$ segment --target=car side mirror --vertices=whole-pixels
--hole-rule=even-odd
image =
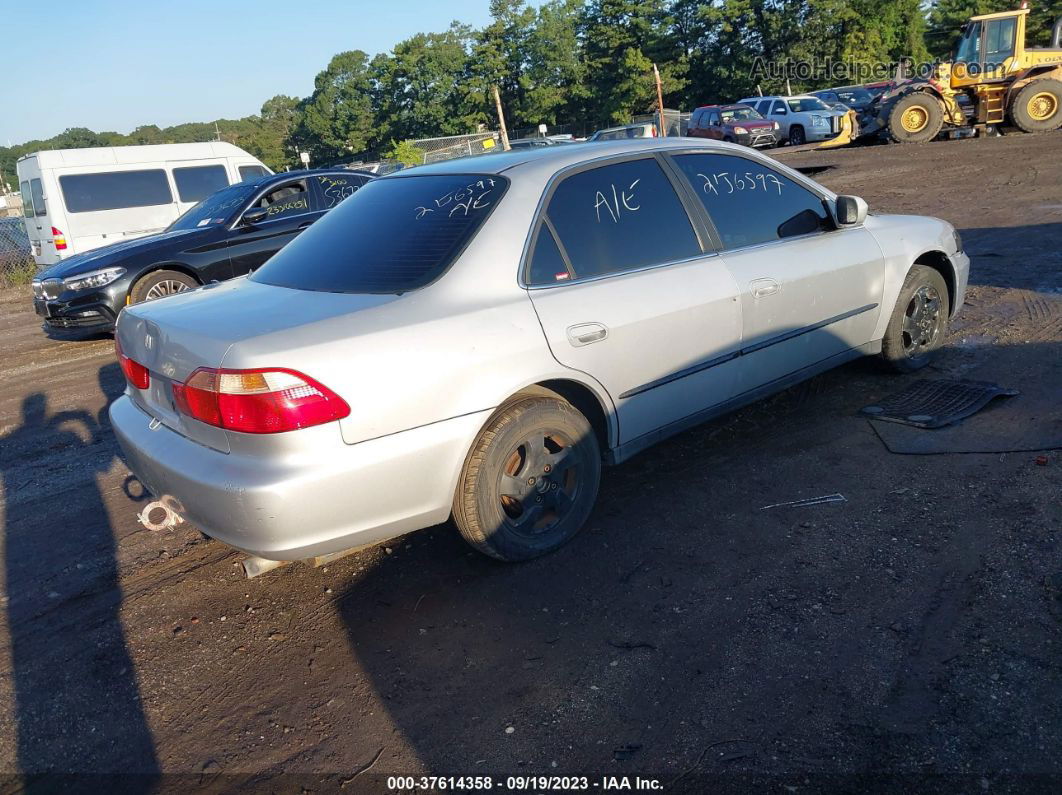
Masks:
[[[243,215],[240,222],[242,226],[252,226],[264,220],[268,214],[268,208],[254,207],[247,210]]]
[[[783,107],[773,112],[777,115],[787,115],[788,111]]]
[[[861,197],[841,195],[836,198],[835,217],[838,226],[857,226],[864,222],[868,213],[868,205]]]

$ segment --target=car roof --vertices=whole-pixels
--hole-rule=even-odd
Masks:
[[[376,178],[380,180],[400,179],[424,175],[502,174],[516,176],[551,175],[570,166],[618,155],[689,149],[703,150],[709,148],[725,151],[745,151],[741,148],[709,139],[676,137],[631,139],[535,148],[449,160],[402,170],[392,175]]]
[[[710,104],[697,107],[696,110],[713,109],[736,109],[742,107],[746,107],[746,101],[741,101],[741,102],[722,104]]]
[[[289,179],[298,179],[306,176],[323,175],[331,175],[348,176],[352,174],[359,174],[376,179],[376,175],[366,171],[344,168],[340,166],[326,168],[308,169],[301,169],[264,175],[254,180],[246,180],[246,184],[261,187],[275,182],[279,182]]]

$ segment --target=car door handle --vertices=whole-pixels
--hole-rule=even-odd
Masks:
[[[749,287],[751,293],[754,298],[762,298],[779,292],[780,286],[776,280],[768,278],[759,278],[750,282]]]
[[[567,338],[571,345],[575,347],[579,347],[603,340],[608,336],[608,328],[599,323],[583,323],[571,326],[567,328]]]

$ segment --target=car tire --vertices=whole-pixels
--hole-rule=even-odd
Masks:
[[[1062,81],[1044,78],[1032,81],[1021,88],[1011,101],[1010,114],[1012,122],[1023,131],[1029,133],[1049,132],[1058,129],[1062,124]]]
[[[950,301],[946,283],[939,272],[926,266],[915,264],[909,271],[902,287],[882,341],[882,358],[892,370],[903,373],[915,372],[927,365],[947,334],[950,312]]]
[[[790,127],[788,141],[791,146],[798,146],[806,143],[806,136],[803,126],[799,125],[794,125]]]
[[[454,499],[453,518],[463,538],[476,549],[491,557],[510,562],[527,560],[551,552],[570,540],[587,520],[596,499],[601,471],[600,447],[589,421],[565,400],[534,395],[508,403],[496,413],[481,432],[465,461]]]
[[[139,279],[133,286],[129,294],[129,304],[136,304],[195,288],[201,286],[195,279],[184,273],[171,270],[157,270],[149,273]]]
[[[917,91],[900,98],[889,111],[888,120],[889,135],[895,143],[925,143],[934,140],[940,132],[944,121],[944,111],[942,103],[934,96],[925,92]]]

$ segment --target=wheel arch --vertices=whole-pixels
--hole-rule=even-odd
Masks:
[[[1005,106],[1009,109],[1011,101],[1021,89],[1034,80],[1041,78],[1050,78],[1062,81],[1062,65],[1042,64],[1031,68],[1019,74],[1007,89],[1006,93]]]
[[[169,270],[181,273],[190,277],[200,286],[204,283],[195,270],[179,262],[156,262],[144,268],[138,274],[132,281],[127,292],[127,299],[137,284],[151,274],[163,270]]]
[[[956,311],[956,275],[954,267],[950,259],[944,252],[937,250],[929,250],[917,256],[911,266],[920,265],[931,268],[940,273],[947,287],[949,299],[949,315],[953,317]]]

